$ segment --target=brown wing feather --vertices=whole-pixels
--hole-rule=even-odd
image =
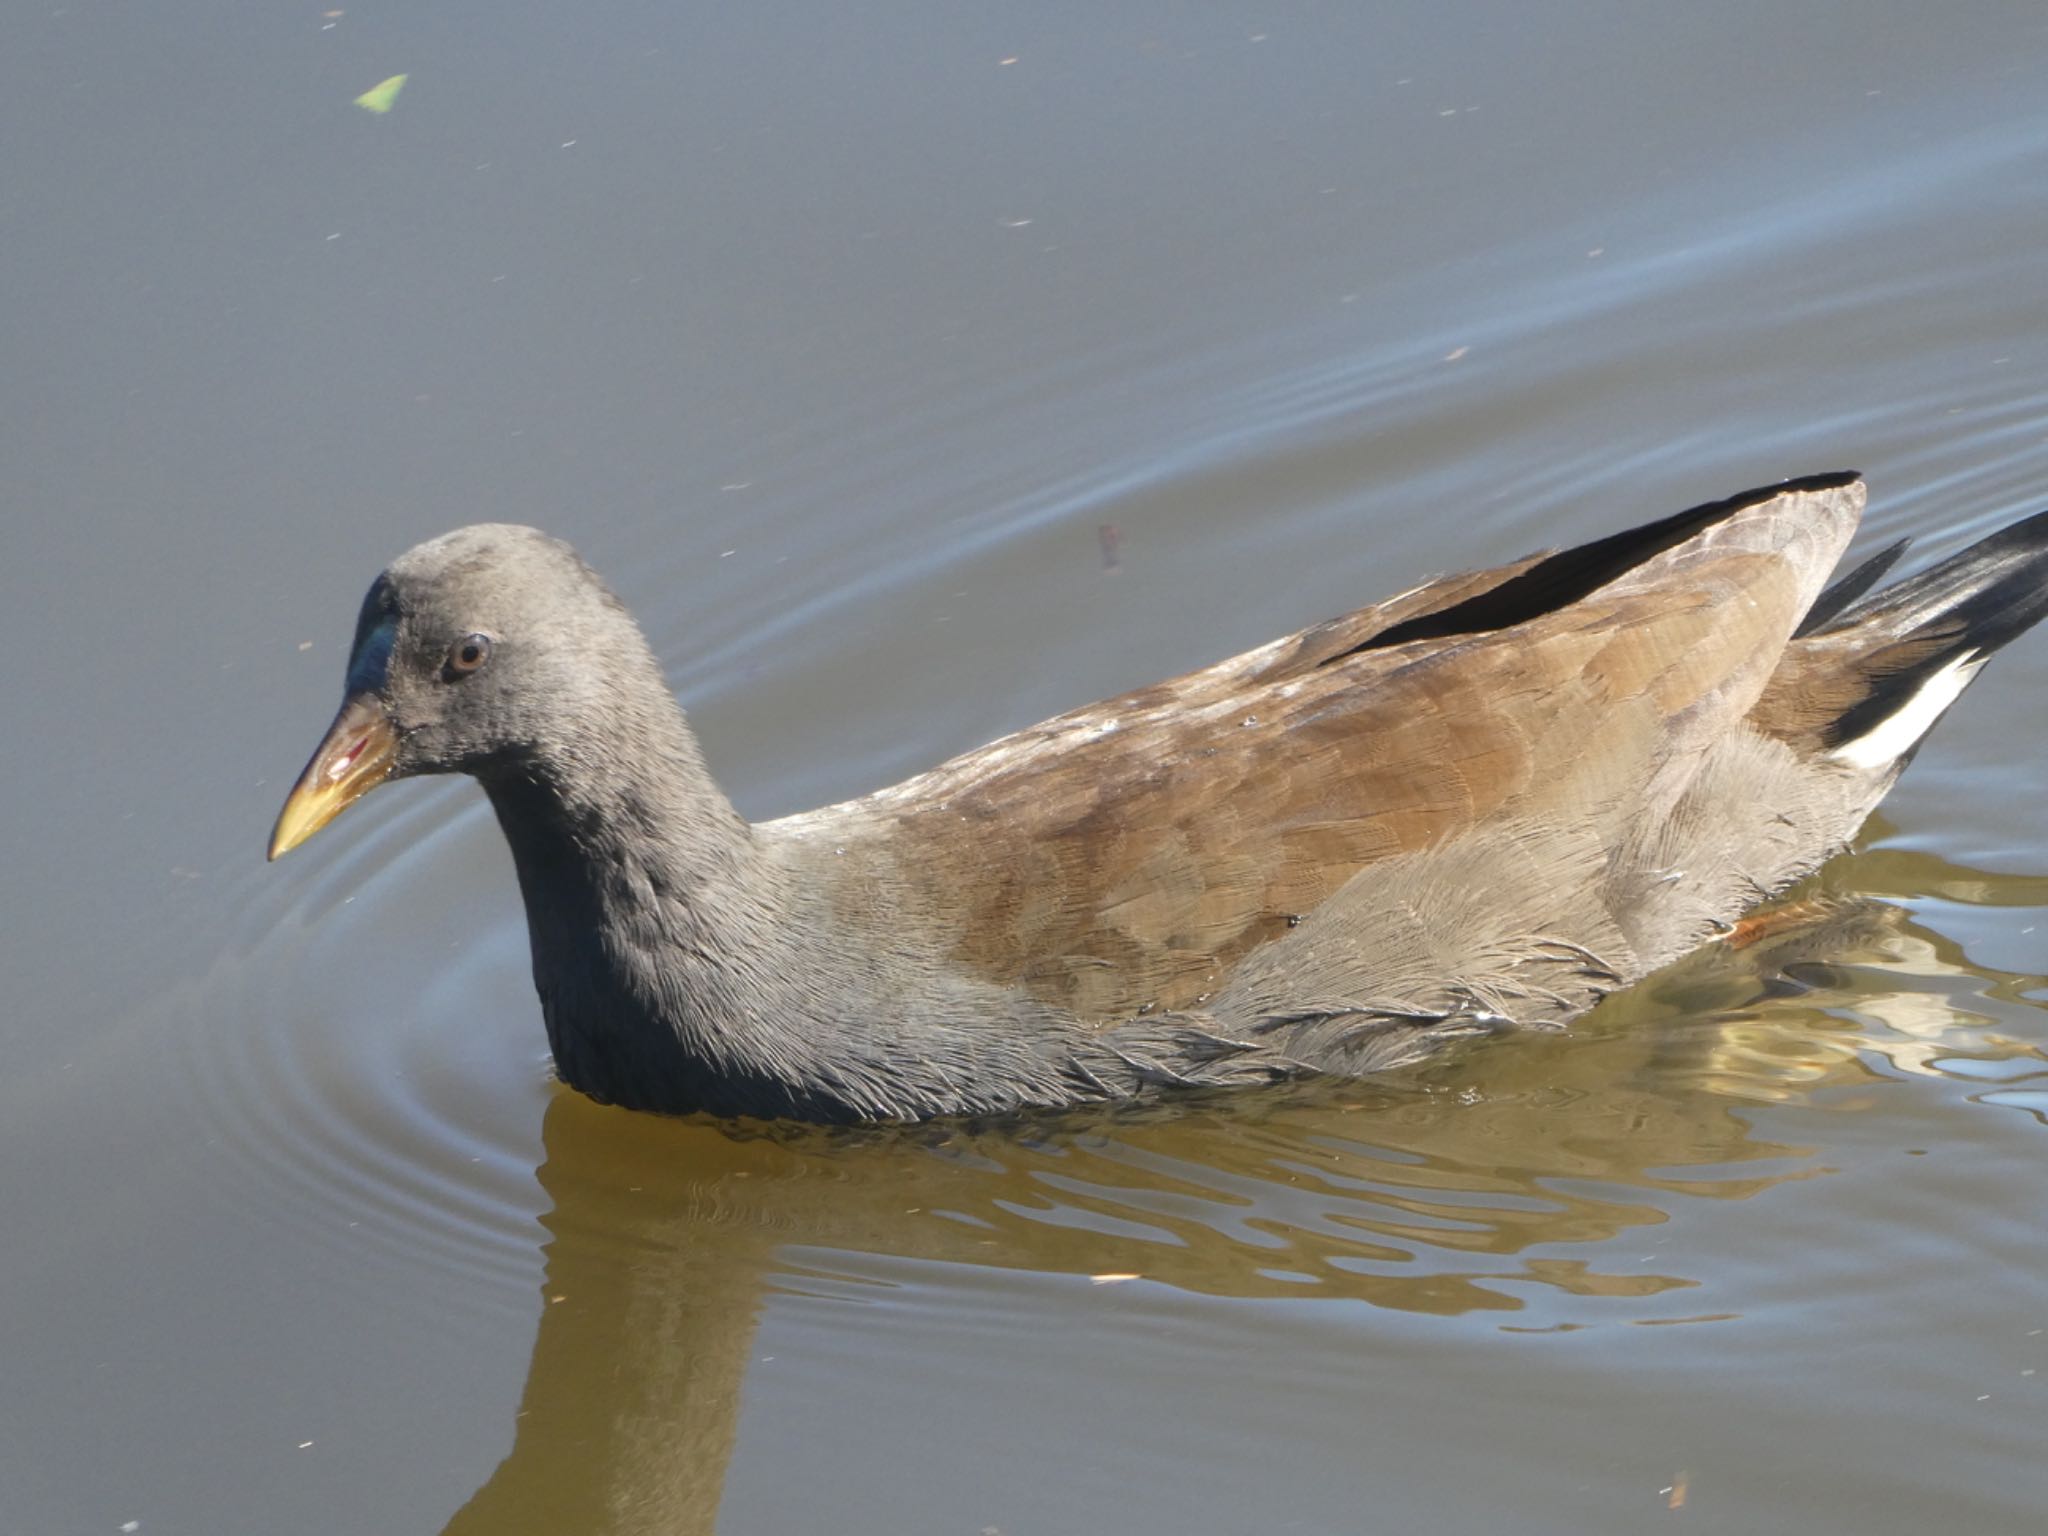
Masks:
[[[1407,592],[1319,624],[1233,661],[1240,663],[1256,661],[1243,680],[1252,685],[1278,682],[1303,674],[1334,659],[1351,655],[1385,632],[1491,592],[1540,563],[1550,552],[1545,550],[1490,570],[1452,574],[1432,578]]]
[[[1216,666],[1046,722],[863,800],[794,820],[847,846],[848,899],[886,887],[973,972],[1094,1022],[1198,1006],[1254,948],[1282,935],[1369,865],[1447,842],[1488,824],[1557,826],[1612,851],[1682,794],[1700,753],[1755,705],[1795,626],[1853,527],[1861,487],[1790,493],[1743,508],[1577,601],[1491,634],[1441,637],[1356,652],[1358,641],[1424,609],[1416,601],[1484,591],[1531,563],[1443,581]],[[1599,903],[1600,884],[1576,879],[1557,901]]]

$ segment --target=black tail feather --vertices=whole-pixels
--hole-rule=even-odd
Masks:
[[[1910,544],[1910,538],[1902,538],[1861,563],[1829,586],[1814,603],[1793,633],[1796,639],[1819,631],[1846,611],[1852,603],[1865,595],[1900,559]]]
[[[1811,632],[1841,633],[1855,628],[1870,637],[1867,665],[1871,690],[1825,732],[1830,746],[1856,740],[1903,708],[1935,674],[1958,660],[1985,658],[2048,616],[2048,510],[2011,525],[1921,573],[1881,590],[1856,593]],[[1858,568],[1837,587],[1862,580],[1865,568]],[[1826,605],[1835,588],[1819,600]]]
[[[2048,511],[2043,511],[2006,527],[1923,572],[1878,591],[1855,594],[1826,621],[1802,629],[1806,634],[1873,623],[1901,638],[1947,616],[1971,614],[1973,623],[1985,622],[2014,602],[2024,607],[2027,595],[2048,586]],[[2041,616],[2037,612],[1979,649],[1996,649]],[[1860,580],[1865,570],[1860,567],[1836,586]],[[1996,602],[1982,601],[1995,592],[2001,595]],[[1815,606],[1827,603],[1833,588]]]

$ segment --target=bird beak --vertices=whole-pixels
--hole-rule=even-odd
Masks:
[[[304,842],[355,801],[390,776],[399,739],[387,710],[372,694],[357,694],[347,699],[282,807],[269,844],[268,859],[273,860]]]

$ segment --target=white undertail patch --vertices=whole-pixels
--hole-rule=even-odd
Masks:
[[[1912,748],[1975,677],[1988,658],[1986,654],[1972,650],[1961,655],[1927,678],[1907,702],[1870,730],[1827,753],[1828,759],[1854,769],[1875,770],[1890,765]]]

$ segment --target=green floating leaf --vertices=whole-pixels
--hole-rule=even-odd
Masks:
[[[398,74],[388,78],[355,98],[355,104],[367,111],[382,115],[391,110],[399,93],[409,77],[405,74]]]

